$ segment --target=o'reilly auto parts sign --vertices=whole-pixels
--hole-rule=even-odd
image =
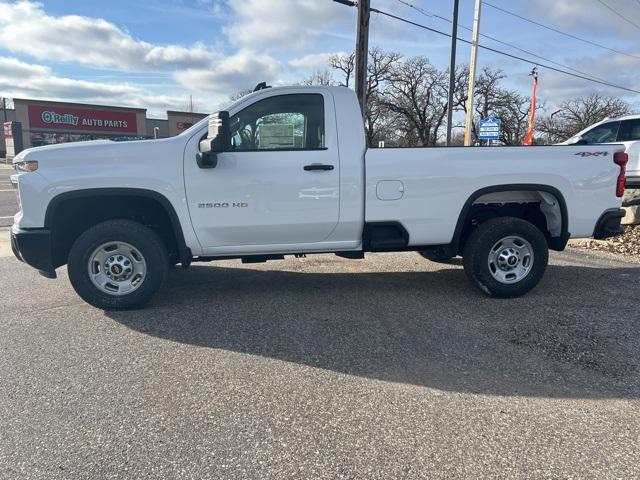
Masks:
[[[136,112],[123,112],[91,109],[71,108],[46,105],[28,105],[28,112],[30,128],[35,129],[69,131],[84,131],[126,133],[137,133]]]

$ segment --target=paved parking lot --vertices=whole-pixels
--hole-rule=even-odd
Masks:
[[[571,251],[555,255],[543,284],[525,298],[503,301],[488,299],[470,288],[459,265],[438,266],[412,253],[371,255],[366,261],[349,261],[326,255],[248,266],[232,260],[173,271],[161,294],[146,309],[133,312],[106,313],[83,304],[72,291],[63,268],[57,281],[46,280],[10,257],[0,258],[0,379],[0,479],[143,478],[280,478],[638,478],[640,474],[640,371],[639,324],[640,265]]]
[[[5,164],[3,159],[0,159],[0,227],[5,226],[10,226],[13,222],[13,216],[18,210],[15,191],[10,182],[10,175],[15,173],[13,169],[10,165]]]

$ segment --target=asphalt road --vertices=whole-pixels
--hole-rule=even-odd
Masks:
[[[542,285],[523,299],[491,300],[470,288],[459,265],[438,266],[412,253],[371,255],[366,261],[350,261],[327,255],[249,266],[231,261],[172,271],[161,293],[145,310],[107,314],[82,303],[72,290],[63,268],[57,281],[47,280],[10,257],[0,258],[0,479],[174,479],[214,479],[577,478],[640,478],[640,313],[640,265],[574,252],[552,255],[552,263]]]
[[[16,194],[14,189],[10,182],[10,175],[16,172],[12,168],[4,163],[4,159],[0,163],[0,227],[13,225],[13,216],[18,210]]]

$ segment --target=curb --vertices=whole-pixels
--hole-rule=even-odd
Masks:
[[[10,227],[0,227],[0,258],[9,257],[14,256],[11,248],[10,233]]]

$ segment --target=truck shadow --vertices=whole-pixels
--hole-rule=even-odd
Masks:
[[[550,266],[542,285],[528,295],[519,299],[499,300],[488,298],[471,288],[460,268],[447,266],[435,272],[341,273],[312,273],[216,267],[212,265],[173,271],[156,301],[142,312],[107,312],[108,316],[134,330],[183,343],[250,354],[375,379],[412,384],[444,390],[480,394],[588,398],[637,398],[640,394],[640,314],[638,310],[640,267],[601,269],[584,266]]]

